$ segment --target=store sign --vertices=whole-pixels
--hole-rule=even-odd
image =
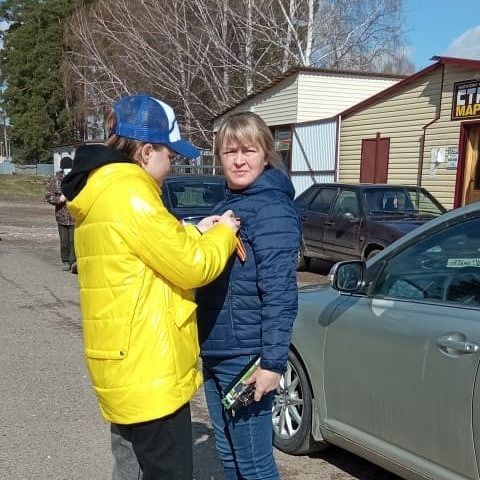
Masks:
[[[451,118],[452,120],[473,118],[480,117],[480,80],[468,80],[454,83],[453,92],[453,97]]]

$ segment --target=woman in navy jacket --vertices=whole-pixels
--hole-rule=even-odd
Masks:
[[[230,116],[221,126],[216,137],[215,152],[222,164],[228,187],[226,199],[215,207],[215,214],[231,208],[242,223],[239,236],[245,248],[246,256],[233,256],[222,275],[211,284],[197,291],[198,322],[204,373],[206,399],[215,434],[217,450],[223,465],[226,479],[267,480],[279,478],[272,447],[272,407],[275,390],[286,367],[292,327],[297,311],[296,261],[300,238],[300,225],[293,205],[294,189],[283,165],[275,151],[271,132],[258,115],[248,112]],[[249,406],[242,408],[234,415],[222,407],[221,400],[229,384],[255,356],[260,356],[260,364],[250,381],[255,384],[255,401]]]

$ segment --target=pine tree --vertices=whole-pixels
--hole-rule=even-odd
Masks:
[[[72,141],[72,116],[66,102],[62,67],[64,47],[64,21],[72,12],[74,5],[73,0],[6,0],[0,6],[0,16],[8,22],[10,26],[4,35],[4,47],[2,53],[2,78],[8,84],[3,99],[6,112],[12,126],[11,131],[12,150],[15,163],[24,164],[49,161],[52,156],[53,146]]]

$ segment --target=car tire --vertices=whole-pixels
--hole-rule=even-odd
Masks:
[[[287,370],[282,377],[280,385],[277,390],[272,411],[273,441],[274,446],[280,450],[289,454],[298,455],[306,454],[319,449],[320,445],[316,444],[312,437],[311,431],[312,419],[312,394],[309,382],[303,366],[295,354],[290,350],[288,357]]]
[[[298,248],[297,259],[297,270],[300,271],[308,271],[310,264],[311,258],[306,256],[305,257],[303,244]]]

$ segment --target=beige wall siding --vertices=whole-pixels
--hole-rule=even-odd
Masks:
[[[297,103],[298,73],[283,80],[276,85],[261,93],[218,118],[214,124],[214,130],[217,130],[223,119],[232,114],[244,111],[251,111],[258,114],[269,126],[278,125],[286,125],[297,122]]]
[[[322,72],[299,72],[283,80],[276,85],[250,99],[218,118],[214,123],[214,130],[217,130],[223,119],[229,115],[244,111],[251,111],[260,115],[269,126],[280,125],[288,125],[293,123],[330,118],[341,111],[398,82],[398,79],[380,78],[366,76],[343,74],[333,74]]]
[[[390,137],[390,148],[388,182],[398,184],[402,183],[415,185],[417,180],[417,169],[420,152],[420,138],[423,132],[422,127],[434,119],[438,111],[437,107],[441,82],[440,70],[436,70],[429,75],[420,79],[412,84],[406,86],[404,90],[371,106],[366,108],[342,121],[341,130],[339,166],[339,181],[346,182],[359,182],[362,139],[375,138],[378,131],[382,137]]]
[[[457,170],[448,168],[447,164],[441,164],[435,169],[434,178],[430,177],[431,155],[432,148],[445,147],[453,146],[459,148],[459,141],[461,120],[451,120],[451,112],[453,97],[453,84],[456,82],[473,79],[478,74],[478,70],[473,70],[451,65],[446,65],[445,69],[443,89],[441,109],[441,114],[439,120],[430,126],[426,132],[424,158],[422,177],[422,185],[431,191],[448,208],[453,207]],[[476,121],[480,121],[477,117]]]
[[[390,149],[388,182],[394,184],[416,184],[418,179],[418,170],[421,151],[421,139],[424,127],[433,121],[432,125],[426,126],[421,183],[449,209],[453,206],[456,176],[456,169],[449,169],[445,163],[431,169],[431,157],[432,149],[453,146],[458,148],[460,129],[460,121],[451,121],[452,94],[454,82],[472,79],[475,75],[475,71],[455,66],[445,65],[442,93],[442,67],[420,78],[414,83],[395,93],[393,97],[381,101],[347,118],[342,122],[341,131],[339,165],[339,182],[358,182],[360,173],[361,140],[375,137],[377,131],[383,137],[390,137]]]
[[[300,72],[298,82],[298,122],[308,121],[329,118],[371,96],[389,87],[398,82],[398,79],[378,78],[365,76],[330,74],[325,74],[319,75],[313,72]]]

